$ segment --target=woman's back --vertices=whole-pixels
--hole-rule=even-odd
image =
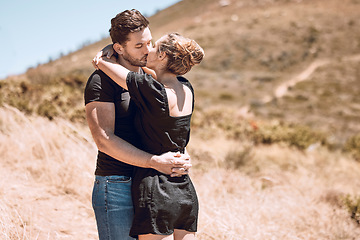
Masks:
[[[175,90],[167,88],[161,83],[152,78],[150,75],[146,75],[133,73],[129,73],[127,80],[128,89],[132,99],[138,107],[138,112],[135,118],[135,126],[140,136],[141,142],[140,148],[153,154],[161,154],[169,151],[178,152],[183,152],[189,140],[190,132],[190,123],[194,104],[193,89],[189,81],[182,77],[177,78],[182,87]]]
[[[179,85],[178,83],[175,87],[170,88],[165,86],[168,101],[169,105],[169,108],[170,116],[175,117],[179,117],[189,115],[192,113],[193,108],[193,94],[191,89],[186,85],[178,81]]]

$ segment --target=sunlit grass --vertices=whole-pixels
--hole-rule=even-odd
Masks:
[[[197,190],[200,202],[199,239],[350,239],[360,235],[360,229],[352,218],[344,202],[345,196],[357,196],[360,183],[357,176],[360,169],[360,163],[339,152],[332,152],[320,146],[305,151],[285,145],[272,144],[268,145],[254,145],[250,140],[242,141],[230,137],[221,129],[213,136],[204,141],[202,129],[198,127],[193,132],[188,150],[191,155],[194,166],[191,174]],[[58,119],[51,120],[41,117],[30,117],[9,106],[0,110],[0,151],[3,170],[10,172],[16,181],[6,182],[6,178],[0,183],[1,196],[0,211],[4,212],[0,218],[2,235],[13,239],[80,239],[65,220],[74,217],[82,221],[82,234],[86,235],[85,239],[95,239],[96,233],[95,220],[91,209],[90,194],[95,165],[96,149],[85,125],[75,125],[69,121]],[[37,202],[33,202],[33,207],[26,202],[37,195],[44,209],[40,210]],[[49,216],[55,215],[56,219],[48,220]],[[60,215],[56,215],[56,209],[61,209]],[[26,178],[27,184],[19,185]],[[59,198],[67,202],[57,202]],[[5,191],[9,187],[12,191]]]

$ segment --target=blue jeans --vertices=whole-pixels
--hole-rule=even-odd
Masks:
[[[133,206],[131,192],[131,178],[126,176],[95,176],[94,186],[92,196],[92,203],[95,214],[99,237],[100,240],[134,240],[129,235],[129,233],[133,219]]]

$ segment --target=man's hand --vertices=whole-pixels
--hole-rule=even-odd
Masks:
[[[190,168],[192,167],[190,157],[188,154],[184,154],[169,152],[168,152],[161,155],[157,156],[156,155],[151,158],[150,163],[150,167],[155,169],[158,171],[171,176],[176,177],[188,174]]]

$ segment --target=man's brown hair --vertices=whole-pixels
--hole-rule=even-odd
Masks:
[[[118,43],[124,46],[125,46],[127,41],[129,40],[128,35],[133,32],[138,32],[145,28],[149,26],[149,22],[138,10],[134,9],[131,9],[133,10],[126,10],[116,15],[111,21],[111,27],[109,30],[111,38],[113,43]]]

